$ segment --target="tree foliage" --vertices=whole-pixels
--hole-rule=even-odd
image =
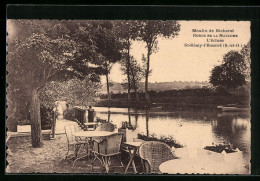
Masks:
[[[136,94],[136,99],[139,100],[138,93],[138,89],[140,88],[140,84],[144,76],[142,67],[141,66],[133,56],[130,57],[129,68],[129,76],[130,86],[130,90],[134,90]],[[127,67],[125,64],[128,62],[124,61],[122,63],[123,67],[122,65],[121,71],[122,69],[123,74],[127,74]],[[128,89],[128,80],[126,80],[124,84],[123,82],[122,85],[125,89]]]
[[[91,81],[89,77],[86,77],[86,78],[82,80],[78,79],[72,79],[65,81],[52,81],[47,84],[42,92],[40,96],[40,98],[44,104],[50,106],[48,107],[52,107],[55,101],[65,101],[69,104],[73,106],[87,106],[94,102],[97,97],[96,94],[99,89],[102,85],[98,82],[95,82]]]
[[[101,20],[99,21],[92,21],[92,34],[94,34],[94,40],[96,43],[96,48],[97,56],[95,60],[95,64],[102,65],[101,67],[104,71],[104,75],[106,75],[108,100],[112,99],[111,98],[109,90],[109,74],[111,70],[113,65],[121,59],[122,42],[120,40],[119,35],[118,37],[119,30],[116,23],[112,21],[109,21]]]
[[[128,92],[128,103],[130,102],[131,98],[131,93],[130,95],[131,89],[131,73],[130,68],[131,64],[130,60],[131,56],[130,52],[132,43],[132,41],[136,40],[138,38],[139,34],[138,35],[139,29],[138,23],[137,21],[129,20],[127,21],[116,21],[117,26],[119,29],[119,36],[122,43],[123,47],[121,63],[123,67],[122,69],[125,75],[127,75],[127,84],[126,84]]]
[[[144,59],[146,64],[145,77],[146,98],[149,99],[148,90],[148,78],[150,71],[150,55],[158,50],[158,37],[172,38],[176,36],[181,28],[177,21],[112,21],[72,20],[68,21],[50,20],[8,20],[8,25],[7,27],[9,34],[7,38],[8,45],[7,68],[8,73],[7,77],[7,81],[9,85],[7,97],[8,110],[7,110],[9,118],[18,119],[22,119],[24,110],[30,110],[30,114],[32,130],[31,134],[33,147],[41,147],[43,143],[42,141],[41,128],[40,105],[42,103],[51,107],[57,99],[65,100],[74,105],[79,104],[87,104],[95,99],[95,86],[99,87],[100,75],[106,75],[108,98],[110,98],[109,87],[110,83],[109,78],[109,74],[114,63],[125,60],[125,65],[128,78],[128,88],[134,87],[135,92],[142,77],[141,74],[142,70],[135,60],[130,56],[131,41],[136,40],[145,41],[148,55]]]
[[[236,88],[245,84],[245,77],[246,65],[244,59],[244,57],[237,51],[231,51],[224,55],[222,64],[218,66],[216,66],[212,69],[210,79],[210,83],[214,86],[222,86],[226,87],[227,91],[230,88]]]
[[[33,147],[41,147],[43,143],[42,141],[41,130],[40,104],[39,95],[49,81],[65,81],[71,79],[83,79],[89,74],[91,79],[99,80],[99,75],[102,74],[102,67],[98,65],[97,58],[99,55],[97,52],[97,43],[92,31],[90,31],[93,26],[90,21],[84,21],[30,20],[9,20],[8,27],[10,33],[7,39],[8,43],[8,54],[7,59],[8,63],[7,68],[8,73],[7,80],[10,87],[7,98],[9,109],[21,107],[30,106],[30,112],[32,131],[32,143]],[[13,95],[18,93],[21,92],[26,101],[20,103],[20,99],[14,99]],[[89,62],[97,64],[95,66],[89,66]]]

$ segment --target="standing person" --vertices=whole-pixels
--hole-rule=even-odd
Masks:
[[[90,104],[88,111],[88,122],[94,122],[94,118],[95,114],[94,109],[93,110],[91,105]]]

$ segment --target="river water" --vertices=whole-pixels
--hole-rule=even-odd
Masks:
[[[146,135],[151,135],[160,139],[162,137],[171,137],[178,143],[188,148],[194,149],[199,148],[203,148],[206,146],[210,146],[214,144],[230,144],[235,148],[237,148],[242,151],[243,155],[244,163],[249,165],[251,153],[250,146],[251,148],[251,133],[250,114],[242,112],[229,112],[218,113],[214,111],[192,111],[188,112],[182,111],[178,112],[150,111],[120,108],[95,107],[96,117],[103,119],[108,119],[119,128],[120,128],[123,121],[127,121],[133,126],[134,130],[128,131],[127,137],[127,141],[133,141],[133,138],[137,138],[137,134],[140,133]]]

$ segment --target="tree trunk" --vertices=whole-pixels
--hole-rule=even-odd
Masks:
[[[135,87],[135,91],[136,99],[137,103],[139,103],[139,97],[138,92],[136,86]]]
[[[149,106],[150,104],[150,99],[148,89],[148,83],[149,71],[150,57],[150,49],[148,46],[147,61],[147,68],[145,74],[145,91],[146,105]]]
[[[40,101],[39,101],[37,89],[33,88],[32,93],[30,108],[31,127],[31,133],[32,147],[42,147],[43,145],[43,141],[41,131],[41,125],[40,108]]]
[[[108,107],[108,122],[110,122],[110,118],[111,112],[110,111],[110,107]]]
[[[149,136],[149,112],[147,108],[146,109],[146,134],[148,138]]]
[[[108,100],[111,101],[111,97],[109,89],[109,83],[108,72],[106,75],[107,89]]]
[[[131,123],[131,119],[130,108],[128,106],[128,116],[129,126],[133,125]]]
[[[127,63],[127,72],[128,86],[128,107],[129,107],[131,99],[131,93],[130,90],[131,92],[131,87],[130,80],[131,82],[130,77],[130,56],[129,51],[130,47],[128,47]]]
[[[55,138],[55,134],[56,122],[56,111],[52,111],[54,112],[53,115],[52,129],[52,138]]]
[[[132,76],[134,89],[136,97],[137,104],[138,102],[139,104],[139,97],[138,93],[137,88],[135,77],[133,72],[132,71]]]
[[[139,104],[139,97],[137,89],[137,86],[135,74],[134,75],[133,69],[134,68],[130,67],[130,71],[132,76],[133,85],[136,97],[137,104],[138,102]]]
[[[138,128],[137,127],[138,121],[138,113],[136,108],[135,110],[135,128],[134,129]]]

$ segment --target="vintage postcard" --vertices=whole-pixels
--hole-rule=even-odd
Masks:
[[[7,19],[7,72],[7,116],[6,125],[8,129],[6,139],[6,174],[56,173],[107,174],[234,174],[251,175],[251,135],[250,92],[251,88],[250,65],[251,38],[250,21],[237,21],[135,20],[103,20]]]

